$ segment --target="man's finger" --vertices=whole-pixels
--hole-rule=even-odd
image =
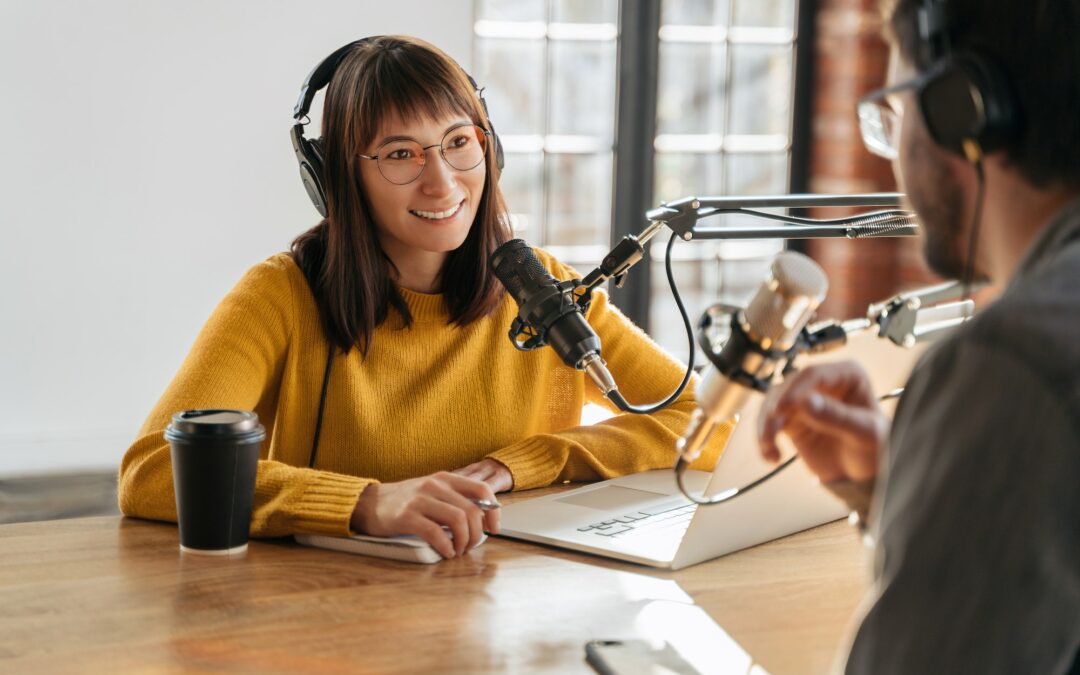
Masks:
[[[813,392],[807,398],[805,413],[800,420],[821,433],[843,437],[858,444],[876,446],[880,443],[884,427],[884,416],[876,409],[847,404],[834,398]]]

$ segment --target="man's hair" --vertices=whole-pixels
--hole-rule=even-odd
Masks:
[[[1080,99],[1080,0],[948,0],[945,4],[951,52],[970,51],[994,63],[1005,75],[1016,99],[1021,128],[1015,140],[1005,149],[1007,160],[1032,184],[1042,187],[1056,184],[1080,189],[1080,125],[1077,121]],[[922,71],[930,65],[930,56],[918,31],[918,12],[924,0],[885,0],[889,29],[902,57]]]

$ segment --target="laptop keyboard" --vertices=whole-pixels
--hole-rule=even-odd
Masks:
[[[687,503],[685,499],[679,498],[608,520],[577,528],[579,532],[591,532],[602,537],[619,537],[636,536],[645,534],[654,535],[661,531],[668,536],[671,530],[680,530],[684,532],[688,527],[697,506],[693,503]]]

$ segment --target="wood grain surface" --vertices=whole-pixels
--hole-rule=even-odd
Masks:
[[[715,672],[821,673],[829,671],[868,582],[867,556],[850,527],[840,521],[676,572],[666,572],[495,537],[466,556],[432,565],[417,565],[302,547],[289,540],[253,540],[245,556],[225,559],[180,555],[176,526],[115,516],[0,525],[0,673],[78,672],[587,673],[583,645],[589,639],[667,638],[696,664]],[[541,494],[547,490],[506,496],[508,501]]]

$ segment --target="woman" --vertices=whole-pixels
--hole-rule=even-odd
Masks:
[[[251,269],[215,310],[181,368],[125,456],[120,469],[119,502],[124,514],[171,521],[176,519],[169,450],[161,434],[175,411],[199,408],[254,409],[268,430],[257,475],[252,536],[280,536],[295,533],[418,534],[446,558],[462,554],[478,542],[484,530],[498,532],[498,511],[484,512],[473,502],[508,489],[528,489],[560,481],[596,479],[671,465],[674,444],[695,404],[689,390],[670,408],[649,416],[621,416],[591,427],[578,427],[585,401],[608,402],[549,350],[518,353],[505,335],[518,309],[489,270],[488,256],[511,236],[497,178],[493,133],[481,98],[465,72],[437,48],[409,37],[383,36],[362,40],[345,51],[330,79],[324,102],[322,155],[326,218],[294,241],[290,253],[278,254]],[[678,384],[684,368],[660,350],[597,292],[586,317],[603,340],[605,357],[629,400],[644,403],[663,398]],[[541,251],[536,252],[550,272],[560,280],[578,275]]]

